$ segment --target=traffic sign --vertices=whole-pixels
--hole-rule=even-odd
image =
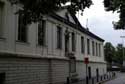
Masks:
[[[87,57],[84,58],[84,63],[87,64],[89,63],[89,58]]]

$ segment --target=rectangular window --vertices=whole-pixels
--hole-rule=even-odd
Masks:
[[[101,45],[99,43],[99,55],[101,58]]]
[[[90,41],[91,40],[87,39],[87,54],[90,54]]]
[[[66,31],[67,33],[65,35],[65,52],[67,53],[69,50],[69,44],[70,46],[69,41],[69,35],[68,31]]]
[[[98,44],[96,42],[96,56],[98,56]]]
[[[38,25],[38,45],[43,45],[41,46],[45,45],[45,37],[46,31],[45,33],[46,28],[45,30],[46,26],[46,22],[47,21],[43,20],[39,22]]]
[[[93,57],[95,54],[95,50],[94,41],[92,41],[92,51]]]
[[[18,40],[22,42],[27,42],[27,27],[24,17],[24,15],[20,14],[19,13],[18,24]]]
[[[3,35],[3,24],[2,26],[3,22],[3,7],[4,5],[1,1],[0,3],[0,37],[4,36]]]
[[[72,51],[75,51],[76,49],[76,45],[75,38],[75,34],[76,33],[72,32]]]
[[[81,37],[81,53],[84,53],[85,51],[84,41],[84,37]]]
[[[62,28],[58,26],[57,27],[57,47],[58,49],[62,49]]]

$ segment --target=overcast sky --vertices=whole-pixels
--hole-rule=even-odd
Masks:
[[[95,5],[92,5],[89,9],[85,9],[84,13],[83,11],[83,16],[81,16],[80,12],[78,16],[78,13],[77,16],[79,20],[84,27],[86,27],[87,21],[88,18],[88,26],[89,30],[98,36],[104,39],[106,43],[107,42],[111,42],[115,47],[118,43],[122,43],[122,39],[119,37],[125,35],[125,29],[124,31],[122,30],[114,30],[113,28],[112,21],[117,21],[119,19],[119,15],[116,13],[109,12],[105,12],[103,4],[103,0],[92,0],[94,4]]]

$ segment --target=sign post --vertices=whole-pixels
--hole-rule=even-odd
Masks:
[[[86,84],[88,84],[88,68],[89,58],[87,57],[84,58],[84,62],[86,65]]]

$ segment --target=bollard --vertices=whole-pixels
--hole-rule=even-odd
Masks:
[[[70,84],[70,80],[68,76],[67,79],[67,84]]]
[[[92,79],[92,84],[94,84],[94,76]]]
[[[89,84],[89,80],[87,75],[86,80],[86,84]]]
[[[105,79],[105,73],[104,75],[104,81]]]
[[[102,80],[102,75],[101,77],[101,82]]]
[[[0,74],[0,84],[4,84],[5,80],[5,72],[1,73]]]

